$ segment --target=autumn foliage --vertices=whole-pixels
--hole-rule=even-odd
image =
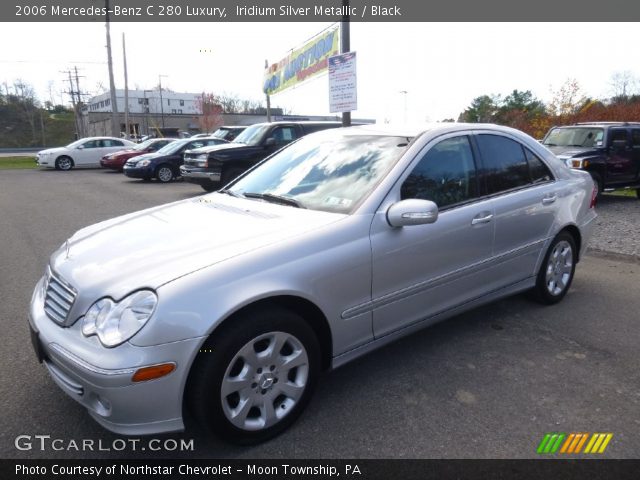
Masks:
[[[640,95],[621,94],[606,100],[598,100],[589,98],[582,93],[579,84],[574,80],[567,80],[553,95],[552,100],[547,104],[535,98],[529,90],[524,92],[516,90],[504,98],[498,95],[483,95],[473,100],[471,104],[460,116],[458,121],[476,123],[493,123],[509,126],[523,131],[536,138],[542,138],[552,126],[566,125],[581,122],[614,121],[640,122]]]

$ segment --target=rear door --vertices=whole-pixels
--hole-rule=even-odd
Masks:
[[[507,286],[534,276],[538,258],[551,234],[563,193],[545,163],[529,149],[513,138],[495,133],[480,133],[473,136],[481,157],[481,173],[485,183],[487,195],[493,199],[495,232],[492,257],[492,277],[499,279],[502,286]]]
[[[609,155],[607,160],[605,184],[608,186],[617,184],[630,183],[634,181],[637,175],[637,159],[638,153],[631,146],[630,131],[626,128],[611,128],[609,132],[607,143]]]

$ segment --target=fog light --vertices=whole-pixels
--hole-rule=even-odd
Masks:
[[[144,367],[137,370],[132,377],[132,382],[139,382],[151,380],[159,378],[167,375],[174,371],[176,367],[174,363],[167,363],[146,367]]]

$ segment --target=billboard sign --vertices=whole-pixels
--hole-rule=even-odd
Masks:
[[[266,69],[263,87],[264,94],[272,95],[299,84],[327,71],[328,58],[339,53],[339,42],[338,25],[335,25],[312,39],[304,45],[294,50],[286,57],[277,63],[273,64]]]

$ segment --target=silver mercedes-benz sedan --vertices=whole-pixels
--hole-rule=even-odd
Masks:
[[[341,365],[388,342],[473,307],[526,290],[548,305],[560,301],[569,290],[576,266],[587,245],[596,218],[594,185],[588,173],[569,169],[537,141],[516,130],[492,125],[441,124],[416,127],[363,126],[315,133],[285,147],[219,191],[112,219],[78,231],[51,256],[45,275],[36,286],[29,309],[33,346],[55,382],[107,429],[122,434],[149,434],[183,429],[183,406],[190,408],[197,420],[230,442],[253,443],[273,437],[292,423],[308,402],[320,371]]]

